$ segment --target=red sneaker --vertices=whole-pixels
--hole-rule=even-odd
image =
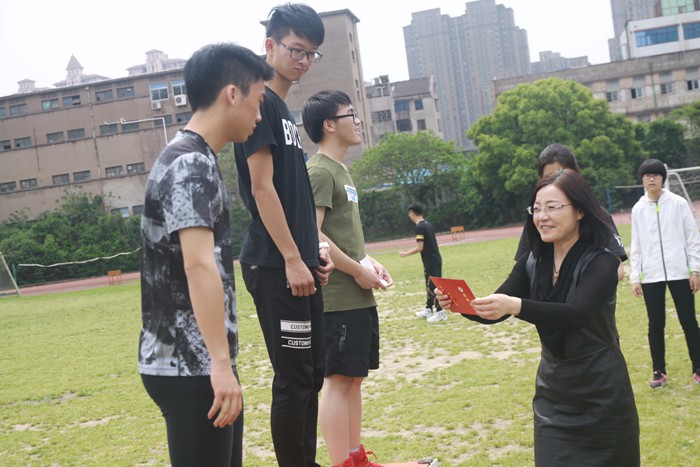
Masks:
[[[367,454],[373,455],[376,459],[378,457],[371,451],[365,451],[364,445],[361,444],[359,452],[354,452],[350,454],[350,455],[355,467],[383,467],[383,465],[369,461]]]
[[[330,466],[333,467],[355,467],[355,464],[353,463],[353,459],[350,457],[343,461],[342,465],[334,466]]]

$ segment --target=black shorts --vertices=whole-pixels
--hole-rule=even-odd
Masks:
[[[339,375],[353,377],[367,377],[369,369],[379,369],[379,329],[377,307],[369,307],[360,309],[325,313],[326,370],[324,376]]]

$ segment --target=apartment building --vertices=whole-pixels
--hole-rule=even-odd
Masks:
[[[57,202],[66,192],[81,191],[103,196],[110,211],[126,216],[141,213],[147,175],[162,147],[191,117],[182,71],[185,60],[169,59],[162,51],[152,50],[147,53],[147,63],[128,68],[129,77],[91,81],[93,75],[84,75],[78,61],[71,58],[70,82],[56,88],[36,89],[31,80],[22,81],[22,92],[0,98],[0,223],[17,211],[32,219],[57,207]],[[365,94],[356,24],[360,20],[348,10],[319,13],[326,28],[326,39],[321,48],[323,60],[313,66],[305,78],[290,89],[287,102],[296,119],[306,152],[311,156],[317,149],[303,131],[301,113],[304,101],[313,93],[327,89],[340,89],[352,97],[354,106],[362,121],[362,145],[351,149],[347,160],[353,160],[372,145],[369,108]]]
[[[369,101],[371,116],[371,130],[374,141],[380,141],[386,133],[428,131],[432,131],[436,136],[443,138],[436,86],[432,75],[428,77],[391,83],[387,74],[374,78],[372,84],[366,86],[366,94]]]
[[[405,46],[410,79],[414,79],[433,75],[436,82],[445,139],[454,141],[464,148],[473,149],[475,145],[466,138],[466,132],[482,116],[490,114],[496,104],[492,83],[494,76],[507,77],[524,75],[530,72],[529,50],[526,31],[518,27],[515,23],[513,10],[502,5],[496,4],[495,0],[478,0],[465,3],[465,14],[454,18],[441,14],[440,9],[434,9],[413,13],[410,25],[404,27]]]
[[[497,96],[519,84],[552,77],[572,80],[581,83],[590,89],[594,98],[606,99],[613,113],[621,113],[635,121],[648,121],[667,116],[671,110],[684,106],[700,98],[700,48],[690,51],[665,54],[597,65],[581,68],[506,79],[494,80],[494,91]]]

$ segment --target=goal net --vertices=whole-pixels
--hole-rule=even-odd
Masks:
[[[2,253],[0,253],[0,296],[9,295],[21,295],[18,287],[13,276],[10,271],[6,261]]]
[[[696,219],[698,219],[698,213],[700,213],[700,166],[691,167],[676,169],[669,169],[667,173],[667,181],[669,190],[674,193],[685,198],[689,203]]]

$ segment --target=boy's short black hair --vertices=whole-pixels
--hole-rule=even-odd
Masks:
[[[657,159],[652,159],[654,158],[643,161],[638,170],[639,179],[641,180],[645,174],[656,174],[661,175],[662,179],[662,183],[665,183],[667,176],[667,170],[664,163]]]
[[[542,178],[545,166],[550,164],[557,163],[562,166],[563,169],[570,169],[580,173],[580,170],[574,153],[565,145],[557,143],[553,143],[548,146],[540,153],[537,168],[539,178]]]
[[[260,80],[271,80],[274,75],[274,70],[265,60],[247,48],[231,43],[219,43],[204,46],[195,52],[186,63],[183,71],[188,99],[193,113],[200,109],[210,107],[216,100],[222,89],[230,84],[236,85],[246,96],[251,85]]]
[[[302,117],[304,128],[309,137],[313,142],[318,144],[323,139],[323,125],[325,120],[335,116],[341,107],[353,105],[350,98],[345,92],[337,90],[331,91],[321,91],[309,97],[305,103],[302,112]]]
[[[413,203],[408,206],[408,212],[412,212],[416,215],[422,216],[423,214],[423,208],[421,204],[419,203]]]
[[[276,6],[271,9],[266,26],[266,37],[270,37],[279,42],[291,32],[310,41],[314,46],[318,47],[323,43],[325,36],[325,29],[321,19],[314,9],[304,4],[299,4],[288,3]]]

